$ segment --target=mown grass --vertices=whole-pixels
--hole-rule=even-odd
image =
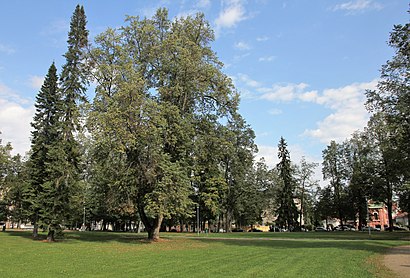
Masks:
[[[399,239],[408,237],[409,233],[380,233],[379,238],[370,240],[362,238],[361,233],[339,233],[334,235],[306,233],[285,233],[281,234],[265,233],[215,234],[190,237],[186,234],[162,234],[163,240],[156,243],[147,243],[145,234],[89,232],[68,232],[64,238],[55,243],[47,243],[40,240],[32,240],[29,232],[11,232],[0,233],[0,277],[181,277],[336,277],[374,277],[380,275],[387,277],[391,274],[376,260],[390,247],[410,243],[406,239]]]

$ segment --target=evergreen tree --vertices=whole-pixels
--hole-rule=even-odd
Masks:
[[[297,223],[298,213],[297,208],[294,202],[296,184],[295,180],[293,176],[293,171],[291,165],[290,154],[287,148],[287,144],[284,138],[282,136],[278,145],[278,157],[280,161],[276,166],[279,174],[279,178],[281,183],[277,198],[279,199],[277,201],[279,206],[276,212],[278,216],[276,221],[279,226],[285,227],[289,230],[293,227],[297,227]]]
[[[30,157],[28,163],[30,186],[26,196],[27,200],[30,204],[30,218],[35,227],[32,236],[37,237],[38,227],[38,223],[47,224],[51,223],[45,219],[51,218],[47,214],[54,201],[54,197],[51,188],[54,182],[61,177],[54,175],[53,168],[60,166],[56,157],[62,155],[55,150],[61,147],[61,128],[62,106],[61,97],[57,83],[58,79],[56,66],[52,63],[45,78],[45,80],[37,96],[35,105],[36,111],[32,124],[33,129],[32,133]]]
[[[68,35],[68,49],[64,56],[67,62],[63,65],[60,77],[60,86],[62,97],[63,112],[62,121],[63,146],[61,155],[65,155],[61,158],[65,165],[64,174],[66,179],[65,183],[72,186],[78,181],[80,172],[81,150],[79,143],[76,138],[77,134],[82,131],[81,124],[81,115],[80,104],[86,101],[85,93],[87,84],[85,65],[85,50],[88,44],[88,31],[86,28],[86,18],[83,6],[77,5],[71,19],[70,28]]]
[[[70,28],[68,35],[68,49],[64,56],[67,62],[63,65],[60,77],[60,85],[64,103],[64,115],[63,119],[65,136],[68,141],[72,140],[73,134],[81,129],[80,120],[80,111],[78,105],[81,102],[86,101],[85,93],[87,83],[85,67],[85,50],[88,44],[88,31],[86,28],[86,18],[83,6],[77,5],[75,10],[71,19]]]

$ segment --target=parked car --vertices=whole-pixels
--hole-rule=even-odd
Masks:
[[[248,230],[248,232],[264,232],[262,230],[255,228],[251,228],[253,229]]]
[[[380,228],[378,228],[366,226],[367,227],[364,227],[360,230],[363,232],[369,231],[370,228],[370,231],[380,231]]]
[[[232,232],[244,232],[244,230],[240,228],[234,228],[233,227]]]
[[[333,230],[338,231],[356,231],[355,227],[354,227],[351,225],[342,225],[344,226],[339,225]]]
[[[327,229],[323,227],[316,227],[315,230],[317,232],[327,232]]]
[[[397,226],[393,226],[393,230],[404,231],[408,230],[404,227]]]
[[[279,226],[275,226],[270,228],[269,232],[287,232],[287,229],[278,227]]]

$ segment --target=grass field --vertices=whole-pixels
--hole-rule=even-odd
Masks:
[[[163,233],[161,242],[151,243],[144,240],[146,235],[131,233],[79,232],[67,232],[64,238],[53,244],[31,239],[30,232],[11,231],[0,233],[0,277],[210,277],[373,277],[393,277],[381,264],[380,259],[388,247],[409,244],[409,233],[375,233],[370,240],[368,234],[356,232],[320,233],[259,233],[201,234],[199,238],[192,234]]]

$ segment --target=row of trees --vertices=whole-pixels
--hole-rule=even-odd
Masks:
[[[254,132],[238,112],[239,97],[231,81],[222,71],[222,64],[209,46],[214,37],[213,32],[202,14],[170,20],[166,9],[161,9],[151,18],[127,17],[125,26],[115,29],[108,29],[96,37],[93,45],[87,40],[86,18],[83,7],[77,6],[71,20],[66,61],[59,76],[54,62],[50,67],[36,101],[36,113],[33,121],[32,146],[27,160],[23,161],[20,156],[10,157],[11,145],[1,146],[1,218],[7,216],[16,222],[33,222],[35,237],[39,226],[48,230],[48,238],[51,242],[61,227],[78,227],[82,222],[103,221],[103,227],[110,223],[117,229],[125,229],[132,222],[142,221],[151,240],[158,240],[161,227],[178,224],[182,227],[195,222],[195,207],[200,213],[200,224],[203,228],[207,222],[230,232],[233,223],[243,226],[259,222],[264,212],[277,215],[276,225],[295,229],[302,223],[317,223],[324,218],[336,216],[342,220],[351,219],[358,213],[362,222],[367,217],[363,208],[366,198],[377,198],[391,204],[397,192],[404,201],[409,191],[401,187],[407,179],[406,168],[408,157],[408,129],[403,128],[400,118],[409,106],[400,104],[400,110],[387,100],[388,86],[381,81],[378,92],[369,92],[369,105],[375,113],[366,131],[341,144],[333,142],[324,151],[323,173],[325,178],[331,180],[328,188],[316,190],[317,181],[313,179],[314,169],[319,165],[302,160],[297,166],[291,160],[286,141],[281,137],[278,147],[279,164],[270,170],[263,160],[255,163],[254,158],[257,151]],[[90,81],[95,89],[94,101],[90,102],[84,97]],[[390,77],[390,69],[386,65],[384,74]],[[382,195],[386,186],[390,195]],[[297,208],[294,199],[301,201]]]
[[[355,133],[351,138],[341,143],[331,142],[323,152],[323,177],[330,180],[330,185],[322,190],[319,202],[323,208],[323,217],[337,217],[342,220],[353,219],[358,215],[360,224],[365,223],[367,218],[366,205],[368,199],[382,202],[387,206],[389,219],[389,229],[393,230],[393,204],[397,203],[403,211],[410,212],[410,73],[410,24],[396,25],[390,35],[389,45],[395,50],[395,56],[381,68],[381,77],[376,90],[368,90],[366,94],[367,98],[366,108],[372,114],[364,131]]]
[[[17,196],[12,193],[13,185],[9,184],[5,194],[14,214],[18,210],[11,200],[19,199],[22,214],[12,216],[14,220],[34,222],[34,236],[37,236],[38,225],[48,229],[48,238],[51,242],[61,226],[73,226],[81,222],[82,208],[87,208],[88,220],[102,221],[124,226],[126,222],[141,219],[151,239],[158,239],[162,223],[191,222],[195,205],[200,207],[202,226],[207,221],[213,221],[229,232],[232,221],[245,225],[259,220],[271,190],[276,186],[263,162],[254,167],[254,157],[257,150],[253,131],[238,112],[239,97],[230,79],[221,71],[222,65],[209,45],[214,38],[213,32],[202,14],[170,21],[166,9],[159,9],[151,19],[128,16],[125,27],[109,29],[97,36],[93,45],[88,44],[85,13],[82,6],[77,6],[71,20],[66,61],[59,76],[54,62],[50,67],[36,101],[36,113],[33,120],[32,145],[20,185],[25,184],[22,194]],[[289,179],[290,160],[286,148],[286,143],[281,140],[284,166],[278,171],[284,175],[283,188],[291,186],[282,197],[280,216],[284,214],[282,222],[287,225],[294,225],[293,221],[286,220],[294,184]],[[86,101],[85,92],[90,80],[96,88],[93,102]],[[292,218],[297,214],[292,205]]]

